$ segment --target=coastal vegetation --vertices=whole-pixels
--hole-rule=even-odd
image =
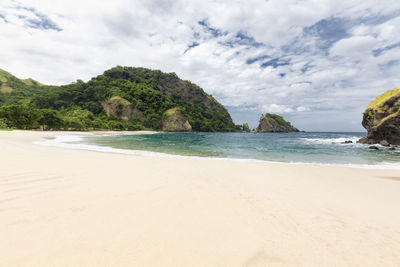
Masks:
[[[230,115],[222,105],[198,86],[190,82],[179,79],[175,73],[164,73],[158,70],[117,66],[86,82],[79,80],[70,84],[59,86],[52,86],[44,85],[31,79],[22,80],[1,69],[0,72],[0,126],[19,129],[72,130],[137,130],[148,129],[159,130],[163,128],[162,122],[166,112],[172,109],[178,110],[186,118],[194,131],[236,131],[241,127],[234,125]]]

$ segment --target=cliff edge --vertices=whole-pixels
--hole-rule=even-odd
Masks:
[[[168,132],[188,132],[192,131],[192,128],[190,124],[187,119],[178,108],[173,108],[166,111],[163,116],[162,125],[162,130]]]
[[[380,95],[374,100],[371,102],[363,113],[363,118],[362,125],[368,132],[367,137],[362,138],[357,142],[361,143],[372,144],[378,143],[400,145],[400,88],[395,88]]]

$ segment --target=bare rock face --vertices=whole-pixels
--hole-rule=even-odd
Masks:
[[[114,116],[112,117],[118,118],[124,121],[127,121],[131,119],[143,121],[146,119],[145,117],[141,111],[137,109],[132,107],[131,103],[125,99],[117,96],[114,96],[107,100],[101,103],[101,104],[107,115],[108,116]]]
[[[299,130],[286,121],[280,116],[275,114],[266,114],[261,116],[260,120],[259,125],[257,128],[257,132],[299,132]]]
[[[391,90],[390,90],[379,96],[369,104],[363,114],[363,119],[362,123],[363,127],[367,129],[368,132],[367,137],[362,138],[357,142],[361,143],[372,144],[380,143],[386,146],[390,144],[399,145],[400,143],[400,88],[396,88]]]
[[[163,116],[162,125],[162,130],[168,132],[187,132],[192,131],[192,128],[186,117],[184,116],[180,110],[176,108],[173,108],[166,111]]]

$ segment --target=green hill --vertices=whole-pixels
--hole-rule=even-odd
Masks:
[[[31,79],[22,80],[17,78],[6,71],[0,70],[0,125],[7,125],[7,127],[32,129],[36,128],[78,130],[109,129],[131,130],[146,129],[160,130],[162,126],[162,118],[164,113],[171,108],[178,108],[187,119],[194,131],[233,131],[237,129],[226,109],[211,96],[204,92],[202,88],[190,82],[179,79],[176,74],[141,68],[125,67],[117,66],[109,70],[85,83],[79,80],[75,83],[61,86],[49,86],[41,84]],[[37,113],[37,116],[20,119],[28,113]],[[56,124],[49,121],[56,120]]]

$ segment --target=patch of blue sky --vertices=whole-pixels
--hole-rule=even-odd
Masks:
[[[265,59],[269,58],[271,57],[267,55],[263,55],[261,56],[250,58],[249,57],[246,61],[246,65],[247,64],[249,65],[254,63]]]
[[[277,58],[275,58],[261,64],[260,67],[264,68],[269,67],[278,68],[279,66],[283,66],[290,65],[290,60],[283,59]]]
[[[400,42],[386,46],[385,47],[373,50],[373,55],[376,57],[380,56],[387,51],[391,50],[395,48],[400,47]]]
[[[62,30],[58,25],[45,15],[39,12],[35,9],[34,8],[18,6],[17,9],[21,9],[23,10],[30,11],[36,17],[34,18],[29,18],[25,16],[20,16],[20,19],[25,19],[26,27],[43,30],[49,30],[62,31]]]
[[[219,43],[222,45],[230,47],[245,46],[256,48],[257,48],[261,47],[265,45],[264,43],[258,42],[252,37],[250,36],[246,33],[242,32],[238,32],[234,37],[227,41]]]
[[[214,36],[212,37],[218,37],[223,36],[228,34],[226,32],[222,32],[221,30],[210,26],[207,20],[208,19],[204,19],[200,21],[198,21],[198,24],[202,26],[204,30],[208,32]]]
[[[184,54],[193,48],[199,46],[200,44],[196,42],[194,42],[188,46],[184,52]]]

